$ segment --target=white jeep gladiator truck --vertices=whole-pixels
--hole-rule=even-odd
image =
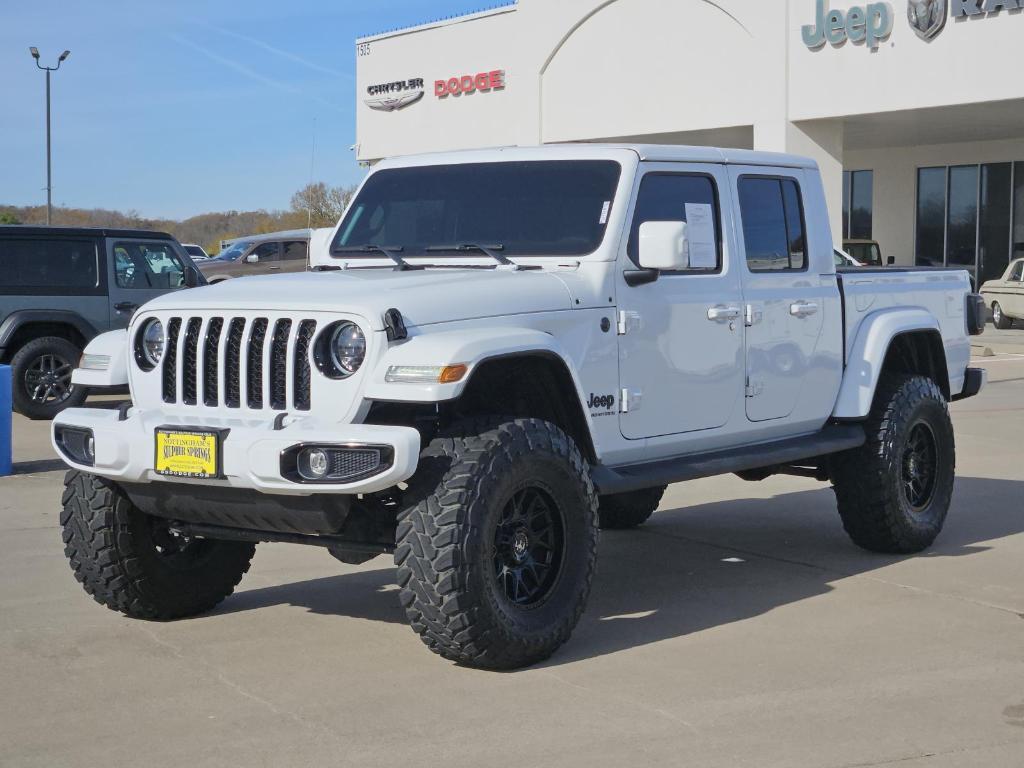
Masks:
[[[566,641],[584,609],[596,565],[599,528],[630,528],[646,521],[671,483],[728,472],[752,481],[785,472],[832,482],[844,527],[856,544],[876,552],[909,553],[928,548],[943,527],[954,484],[954,436],[947,403],[979,392],[985,372],[969,367],[970,336],[983,330],[983,306],[960,270],[836,268],[822,182],[812,160],[740,150],[660,146],[557,145],[429,155],[381,162],[368,176],[331,236],[330,263],[315,273],[252,278],[161,296],[136,313],[125,340],[131,402],[118,410],[68,409],[53,421],[53,445],[69,465],[61,519],[66,552],[76,577],[98,602],[136,618],[170,620],[209,610],[231,593],[249,566],[257,541],[320,545],[347,563],[393,552],[402,604],[412,627],[431,650],[460,664],[513,669],[545,658]]]

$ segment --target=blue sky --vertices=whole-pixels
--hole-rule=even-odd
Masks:
[[[348,148],[354,141],[354,40],[357,36],[478,9],[489,0],[321,0],[240,0],[149,2],[60,0],[56,2],[6,3],[0,18],[0,204],[45,204],[45,121],[44,74],[36,68],[27,48],[39,47],[43,63],[53,65],[62,50],[71,49],[71,56],[53,76],[53,204],[138,211],[142,216],[180,218],[207,211],[287,208],[292,193],[308,181],[315,120],[316,130],[315,178],[334,184],[351,184],[363,176]]]

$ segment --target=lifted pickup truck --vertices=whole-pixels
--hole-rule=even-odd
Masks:
[[[235,281],[159,298],[137,312],[126,339],[132,403],[118,411],[67,409],[53,423],[53,445],[69,465],[61,519],[71,568],[89,595],[114,610],[142,619],[174,619],[209,610],[231,593],[249,566],[257,541],[322,545],[346,563],[394,552],[401,602],[412,627],[430,649],[450,660],[486,668],[514,668],[542,660],[567,640],[585,606],[596,564],[599,528],[630,528],[647,520],[670,483],[727,472],[755,481],[774,473],[793,473],[832,482],[844,526],[855,543],[872,551],[909,554],[928,547],[943,527],[954,483],[954,438],[947,403],[979,392],[985,373],[969,367],[970,337],[983,329],[983,308],[962,270],[836,269],[822,184],[815,163],[804,158],[746,151],[664,146],[572,145],[474,151],[384,161],[367,177],[333,234],[327,272]]]

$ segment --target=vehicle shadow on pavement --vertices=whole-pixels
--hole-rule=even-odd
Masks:
[[[775,608],[830,592],[832,583],[914,557],[960,557],[988,549],[981,543],[1024,532],[1024,511],[1005,502],[1024,496],[1024,482],[967,477],[956,480],[953,504],[944,530],[933,548],[919,555],[889,556],[861,551],[848,539],[840,524],[833,492],[827,487],[764,498],[736,499],[660,511],[642,528],[631,531],[609,531],[602,534],[597,575],[586,611],[569,643],[542,666],[553,666],[633,648],[757,616]],[[371,561],[382,568],[239,592],[213,612],[224,614],[283,604],[302,607],[316,613],[395,623],[405,622],[387,557]]]

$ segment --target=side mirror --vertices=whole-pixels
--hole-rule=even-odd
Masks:
[[[642,268],[667,271],[687,269],[689,265],[689,245],[686,222],[678,221],[648,221],[642,223],[639,230],[639,263]]]
[[[254,264],[259,262],[259,257],[256,253],[251,253],[244,258],[247,263]]]
[[[886,264],[890,266],[895,265],[895,257],[893,256],[889,256],[886,260]]]

